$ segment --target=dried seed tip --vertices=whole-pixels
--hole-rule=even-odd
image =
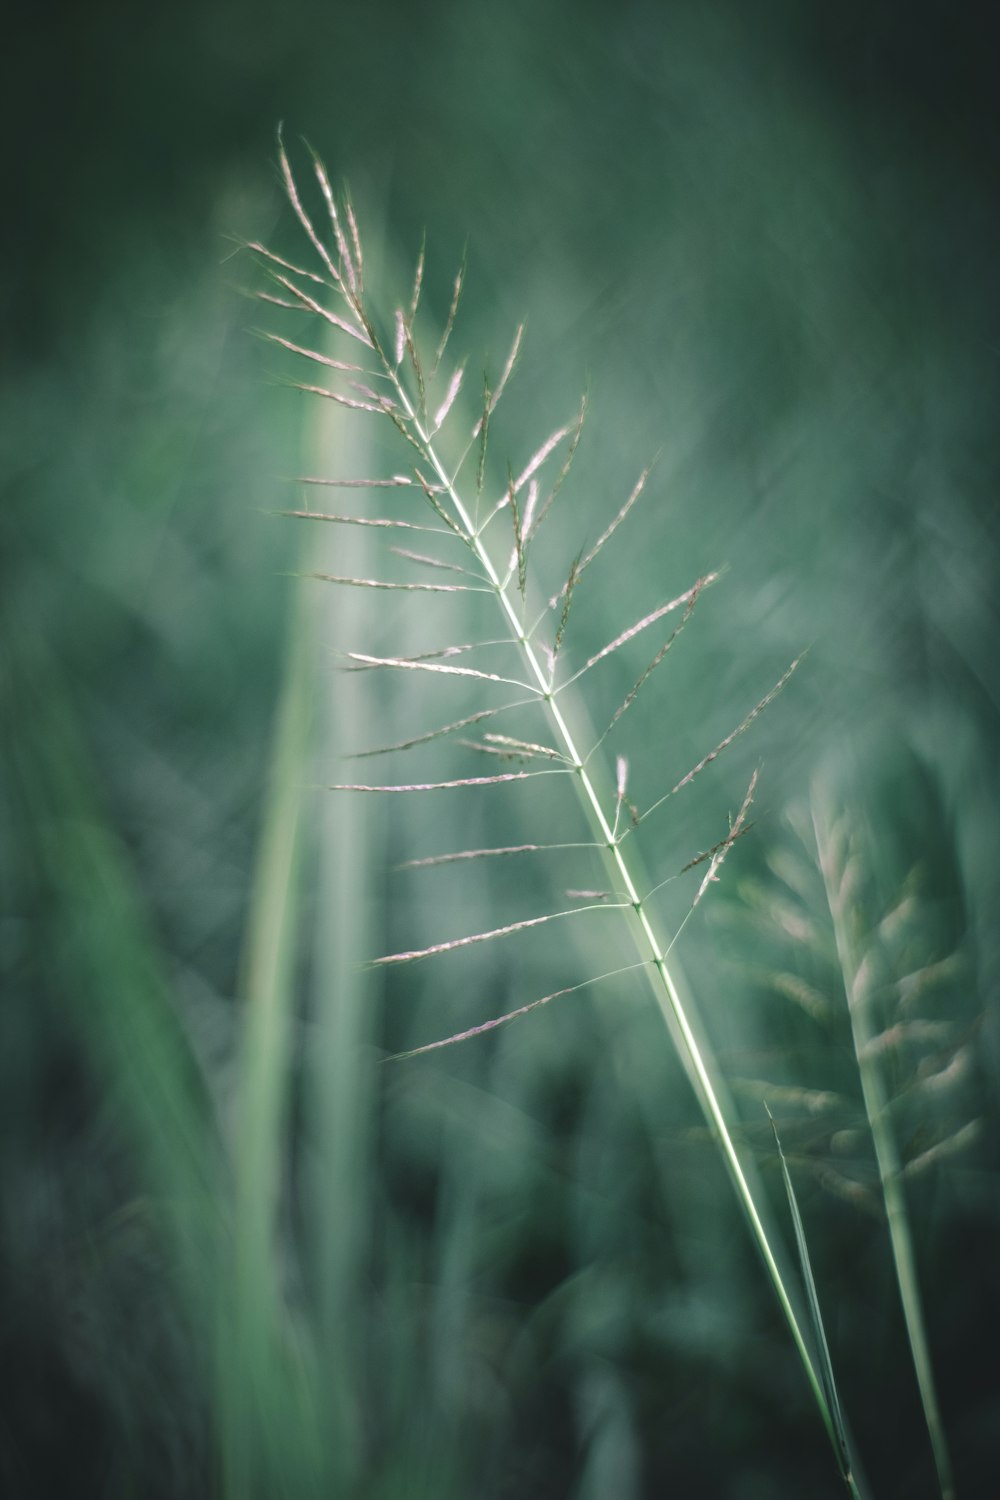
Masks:
[[[484,373],[483,386],[483,413],[473,431],[473,438],[479,437],[479,452],[476,477],[476,488],[477,498],[481,495],[484,481],[490,415],[492,408],[492,397],[487,377]]]
[[[327,208],[334,234],[342,271],[352,292],[356,294],[359,289],[359,279],[352,255],[342,228],[333,193],[323,164],[315,152],[311,151],[315,175],[320,186]]]
[[[405,326],[405,342],[406,348],[417,384],[419,410],[426,426],[426,388],[421,364],[416,346],[412,336],[412,327],[408,322]]]
[[[541,466],[563,439],[567,437],[573,429],[573,423],[559,427],[550,435],[532,457],[518,477],[514,485],[515,493],[519,493],[529,479]]]
[[[514,559],[516,563],[518,587],[522,600],[524,599],[526,584],[526,553],[520,515],[516,495],[516,486],[510,469],[508,469],[508,480],[507,499],[511,511],[514,535]]]
[[[442,359],[453,329],[464,284],[466,268],[466,252],[463,252],[463,258],[458,272],[455,278],[452,297],[445,325],[435,355],[432,373],[436,373]]]
[[[539,492],[536,479],[532,478],[529,484],[528,495],[525,507],[523,524],[525,539],[530,538],[533,530]]]
[[[461,388],[464,375],[464,362],[458,366],[453,374],[445,395],[434,416],[432,436],[436,434],[440,429],[448,415]]]
[[[551,653],[550,676],[554,673],[555,661],[564,638],[569,616],[576,584],[579,577],[579,556],[572,561],[566,583],[562,589],[563,605]]]
[[[359,294],[364,288],[364,261],[361,240],[352,201],[348,192],[345,191],[344,198],[345,211],[351,235],[354,255],[354,262]]]
[[[729,834],[712,857],[708,871],[704,878],[692,904],[692,909],[697,906],[712,883],[719,879],[718,873],[729,850],[745,829],[747,815],[751,806],[759,775],[759,771],[755,769],[752,776],[740,810],[731,826]]]
[[[313,226],[312,222],[301,201],[283,142],[279,132],[279,161],[287,195],[294,210],[307,235],[337,286],[343,288],[343,278]]]
[[[626,793],[628,773],[628,760],[623,756],[619,754],[616,758],[616,794],[619,805],[624,798]]]
[[[524,333],[524,323],[517,328],[509,355],[498,383],[492,395],[490,410],[494,409],[499,401],[514,369],[519,355]]]
[[[426,230],[421,235],[421,242],[416,262],[413,286],[410,303],[408,322],[411,329],[419,307],[422,290],[425,265],[426,239]]]

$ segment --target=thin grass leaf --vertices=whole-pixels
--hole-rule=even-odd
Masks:
[[[835,1378],[801,1215],[775,1121],[765,1101],[765,1106],[774,1136],[794,1229],[796,1242],[814,1334],[819,1351],[820,1371],[830,1417],[830,1436],[837,1454],[842,1476],[850,1488],[854,1486],[850,1446]]]

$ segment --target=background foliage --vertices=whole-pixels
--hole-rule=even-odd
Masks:
[[[358,976],[359,957],[457,931],[536,893],[509,869],[449,889],[388,866],[468,839],[429,810],[361,809],[313,793],[345,751],[408,722],[414,702],[331,671],[330,645],[392,644],[393,613],[340,609],[291,583],[302,538],[282,519],[289,473],[380,461],[354,428],[326,428],[247,331],[259,315],[238,293],[258,275],[234,242],[299,246],[271,165],[276,121],[306,135],[349,180],[390,283],[429,230],[429,302],[443,315],[452,268],[468,240],[469,290],[457,342],[496,368],[521,317],[529,339],[496,442],[526,452],[590,390],[591,416],[560,522],[571,555],[661,453],[642,519],[573,620],[583,648],[615,633],[621,597],[658,596],[728,563],[645,702],[633,774],[646,793],[696,764],[808,644],[810,655],[783,696],[662,825],[666,873],[720,837],[755,764],[764,762],[755,828],[686,932],[682,954],[780,1214],[786,1210],[761,1094],[769,1089],[798,1188],[843,1397],[876,1496],[935,1493],[893,1280],[809,808],[834,804],[861,848],[859,943],[905,901],[909,924],[885,946],[895,1002],[940,1031],[890,1073],[909,1160],[956,1140],[907,1181],[929,1337],[960,1495],[992,1494],[1000,1402],[989,1331],[997,1316],[997,442],[997,125],[989,18],[976,5],[626,4],[615,14],[590,4],[199,4],[23,10],[8,49],[2,560],[2,906],[0,1475],[11,1496],[340,1495],[573,1496],[836,1494],[837,1480],[765,1282],[657,1020],[629,990],[569,998],[480,1044],[389,1067],[377,1059],[558,987],[566,954],[539,944],[466,970],[427,966],[385,985]],[[509,811],[498,799],[456,812],[490,843]],[[821,1027],[801,987],[832,1012]]]

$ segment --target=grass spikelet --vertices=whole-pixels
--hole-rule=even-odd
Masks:
[[[466,260],[464,255],[454,281],[452,296],[444,327],[434,357],[431,372],[432,376],[436,374],[440,366],[454,327],[464,285],[466,266]]]

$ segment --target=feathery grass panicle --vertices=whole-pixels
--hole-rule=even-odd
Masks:
[[[381,783],[341,783],[330,789],[344,793],[405,794],[494,787],[513,798],[523,781],[554,776],[575,792],[577,808],[563,840],[527,840],[494,849],[468,849],[409,862],[410,867],[555,850],[589,849],[603,862],[603,888],[571,887],[573,908],[497,924],[466,936],[405,948],[373,962],[393,966],[433,958],[574,917],[628,932],[637,949],[637,962],[574,982],[511,1011],[405,1054],[410,1056],[470,1039],[552,1000],[631,969],[642,970],[691,1081],[780,1304],[823,1422],[842,1460],[823,1370],[792,1300],[796,1294],[784,1272],[727,1117],[715,1070],[671,971],[669,955],[679,933],[667,944],[659,936],[651,896],[642,895],[638,869],[625,844],[643,820],[627,797],[627,759],[619,755],[611,778],[592,751],[582,755],[572,724],[587,722],[580,681],[595,666],[625,652],[634,639],[680,609],[685,623],[697,598],[717,574],[706,574],[678,596],[645,613],[556,684],[555,669],[571,647],[570,605],[581,577],[632,512],[651,475],[648,467],[589,551],[578,550],[555,593],[534,580],[528,548],[570,472],[584,423],[586,397],[573,421],[558,425],[517,471],[508,466],[501,496],[480,524],[479,509],[491,475],[491,419],[512,378],[523,346],[524,326],[520,325],[496,380],[484,373],[481,411],[456,461],[438,444],[442,429],[462,400],[463,362],[441,387],[440,362],[452,335],[464,279],[463,263],[434,358],[424,360],[414,325],[425,282],[424,250],[420,253],[409,308],[394,311],[387,340],[379,330],[381,315],[363,288],[360,240],[353,215],[339,208],[319,165],[316,174],[332,228],[332,247],[318,237],[281,146],[281,169],[291,204],[328,278],[324,288],[271,261],[268,272],[295,307],[321,318],[334,338],[346,336],[372,350],[374,368],[351,384],[355,372],[326,364],[347,388],[302,387],[364,416],[385,416],[406,444],[414,486],[399,477],[375,482],[386,489],[419,490],[444,529],[439,545],[462,543],[475,583],[441,583],[316,572],[312,577],[348,587],[397,591],[402,595],[491,596],[504,639],[519,657],[520,677],[446,661],[451,643],[401,655],[347,651],[343,657],[357,667],[432,673],[428,681],[456,678],[519,689],[518,704],[490,705],[373,753],[406,752],[517,706],[545,721],[545,733],[528,730],[454,745],[457,751],[559,763],[539,768]],[[707,853],[708,869],[693,897],[688,916],[717,877],[729,849],[744,832],[757,778],[756,772],[729,833]],[[549,610],[561,609],[552,649],[536,647],[525,621],[539,602],[538,624]],[[734,731],[677,786],[685,785],[749,726],[787,680],[795,664]],[[514,538],[501,559],[485,533],[503,509],[509,509]],[[678,626],[634,684],[611,724],[618,723],[677,637]],[[396,552],[409,566],[455,567],[453,558]],[[543,497],[539,482],[544,466],[566,445],[556,480]],[[310,359],[312,350],[285,341],[287,351]],[[463,473],[472,454],[475,465],[466,494]],[[848,1468],[848,1490],[861,1493]],[[379,525],[393,521],[391,514],[373,518]],[[408,510],[399,519],[417,525]],[[331,295],[339,313],[325,305]]]

